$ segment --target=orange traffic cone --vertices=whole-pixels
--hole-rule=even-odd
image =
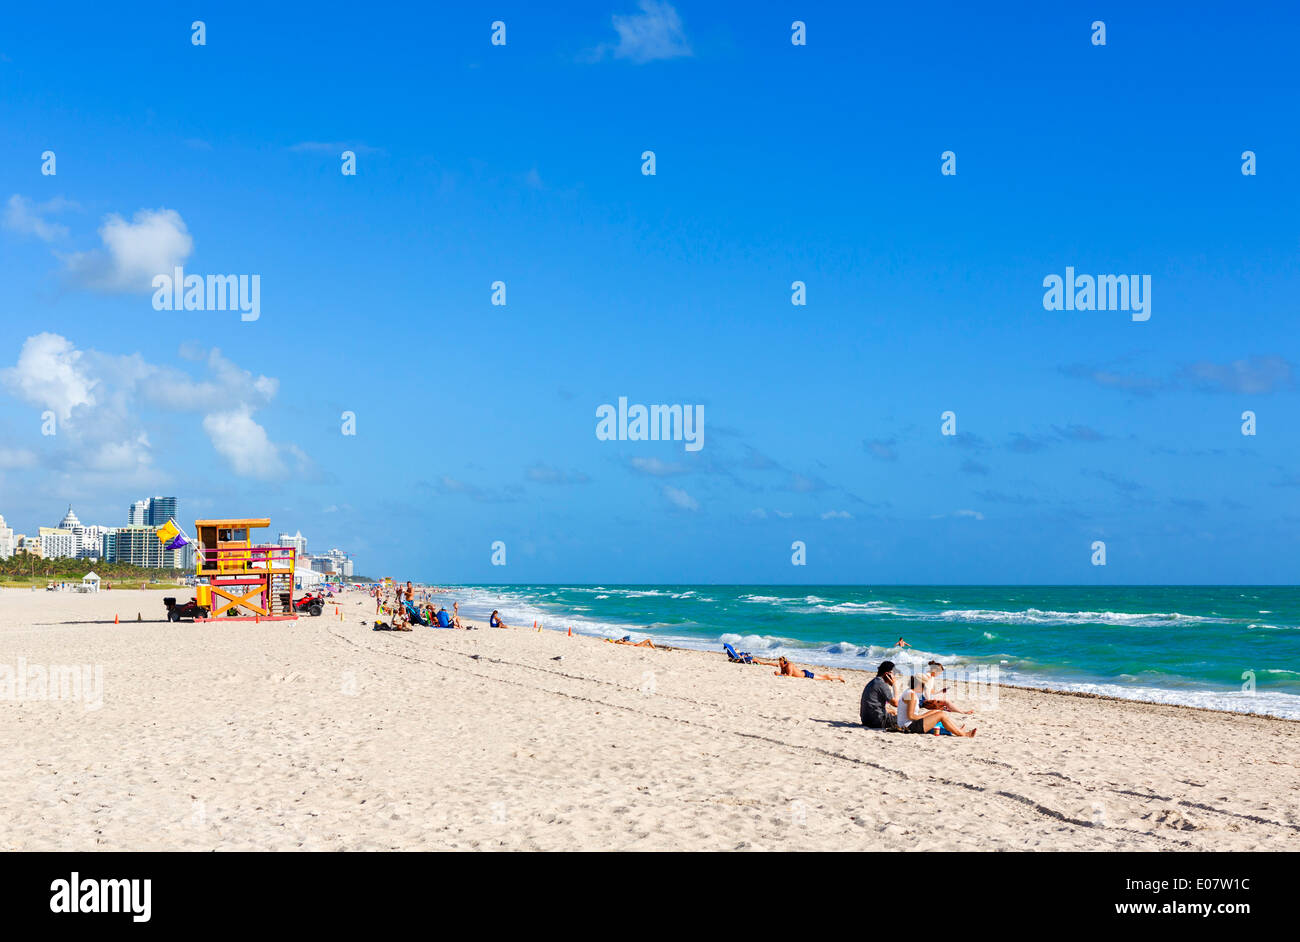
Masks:
[[[568,637],[572,637],[572,629],[570,625],[568,628],[567,635]]]
[[[115,616],[114,621],[114,625],[119,624],[119,617],[116,613]]]

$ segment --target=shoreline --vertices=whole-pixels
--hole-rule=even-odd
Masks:
[[[1066,696],[1173,707],[1189,710],[1281,720],[1300,724],[1300,717],[1287,717],[1269,713],[1181,703],[1172,703],[1135,696],[1130,697],[1112,693],[1063,689],[1030,683],[1012,683],[998,681],[997,686],[1012,689],[1030,690]],[[826,671],[860,673],[869,678],[875,674],[872,670],[800,657],[798,652],[785,654],[791,661]],[[674,651],[686,651],[712,655],[715,651],[702,645],[713,644],[721,655],[722,641],[706,642],[668,637],[664,643]],[[627,631],[657,640],[660,636],[641,626],[627,626]],[[606,636],[574,628],[574,635],[601,640]],[[1206,689],[1200,692],[1216,694],[1230,694],[1229,690],[1217,691]],[[482,589],[475,586],[438,590],[443,594],[457,588]],[[559,617],[574,617],[576,613],[554,613]],[[961,665],[960,661],[955,664],[946,664],[947,669]],[[470,623],[470,618],[462,615],[462,622]],[[544,631],[558,631],[546,627]],[[763,658],[769,655],[759,653]],[[884,655],[877,660],[885,660]],[[821,649],[808,649],[812,652]]]

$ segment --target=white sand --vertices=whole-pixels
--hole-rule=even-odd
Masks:
[[[8,752],[0,771],[0,849],[900,849],[1300,849],[1300,722],[1008,689],[974,718],[981,732],[974,740],[880,733],[856,725],[863,675],[846,672],[847,684],[775,678],[770,668],[732,665],[719,655],[644,650],[532,630],[371,632],[372,600],[357,593],[334,615],[278,623],[172,624],[161,621],[163,592],[115,590],[88,596],[0,589],[0,665],[89,665],[103,668],[102,706],[75,700],[0,700],[0,734]]]

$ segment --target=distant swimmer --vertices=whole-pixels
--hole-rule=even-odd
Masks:
[[[900,648],[904,648],[911,647],[901,636],[896,643],[896,647]]]

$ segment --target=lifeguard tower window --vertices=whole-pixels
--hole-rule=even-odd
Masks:
[[[245,529],[220,529],[218,532],[218,538],[219,542],[244,542],[248,540],[248,531]]]

